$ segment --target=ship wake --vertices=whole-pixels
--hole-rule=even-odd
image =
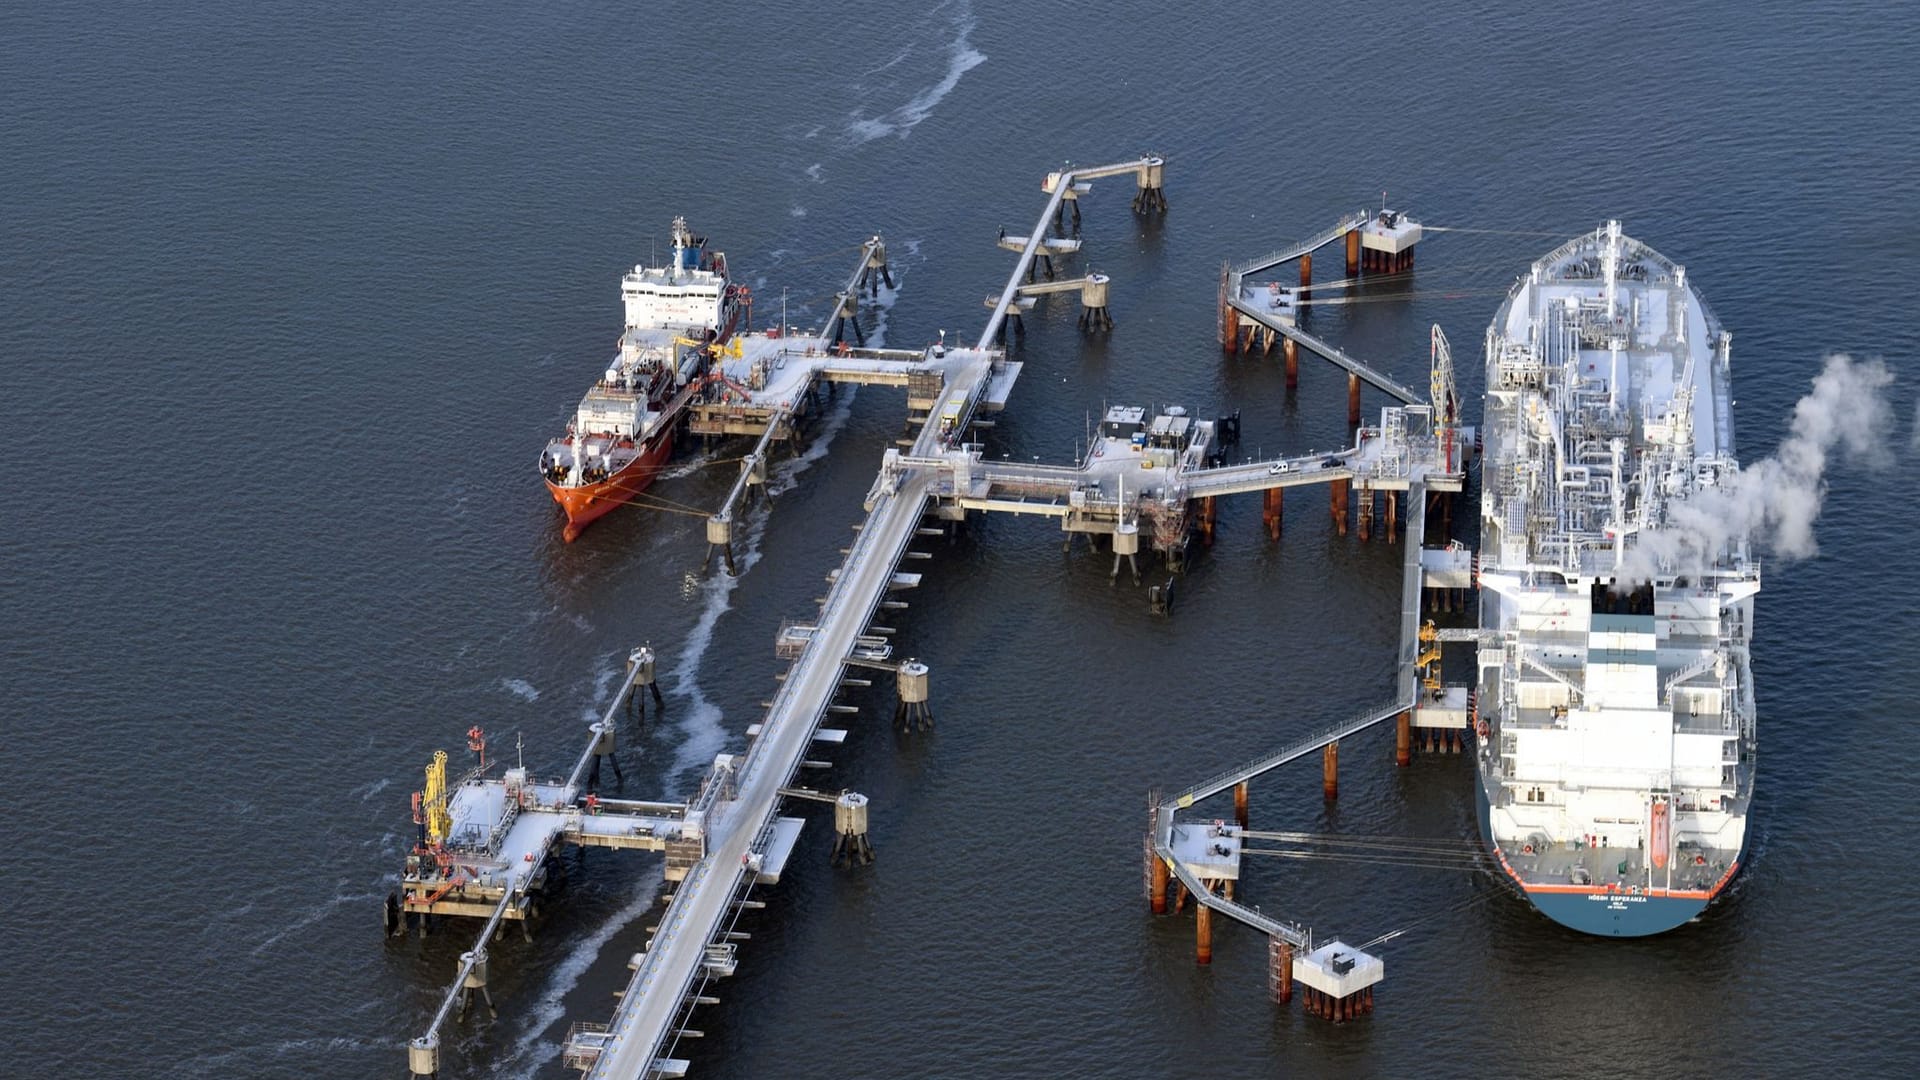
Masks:
[[[943,75],[937,82],[920,90],[905,103],[878,116],[869,116],[864,109],[856,109],[848,120],[848,133],[856,146],[888,135],[904,138],[936,108],[955,88],[964,74],[985,61],[988,57],[971,47],[970,38],[977,21],[969,6],[963,6],[950,22],[957,35],[944,44],[946,64]],[[904,53],[878,71],[890,70],[905,57]]]

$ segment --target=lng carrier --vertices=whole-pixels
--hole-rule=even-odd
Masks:
[[[1689,921],[1727,887],[1741,863],[1754,772],[1756,711],[1748,651],[1761,569],[1742,538],[1681,566],[1661,562],[1635,542],[1644,534],[1676,528],[1689,495],[1728,482],[1737,473],[1731,405],[1729,338],[1678,265],[1625,235],[1613,221],[1539,258],[1513,288],[1487,331],[1479,582],[1481,597],[1475,728],[1479,743],[1477,801],[1482,833],[1505,877],[1548,917],[1589,934],[1631,936],[1658,933]]]

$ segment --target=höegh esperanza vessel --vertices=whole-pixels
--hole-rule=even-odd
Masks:
[[[1636,535],[1667,526],[1673,505],[1736,474],[1730,388],[1730,340],[1677,265],[1608,224],[1541,257],[1515,286],[1488,328],[1483,425],[1479,677],[1474,703],[1481,830],[1504,874],[1542,913],[1571,928],[1598,935],[1655,934],[1689,921],[1728,886],[1741,862],[1755,766],[1755,702],[1748,651],[1761,568],[1740,538],[1686,566],[1661,566],[1636,557]]]

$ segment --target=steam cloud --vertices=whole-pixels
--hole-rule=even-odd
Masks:
[[[1747,537],[1778,558],[1803,559],[1818,553],[1814,530],[1827,489],[1825,474],[1835,452],[1874,468],[1891,463],[1887,437],[1893,425],[1893,408],[1882,391],[1893,382],[1893,373],[1878,359],[1857,362],[1845,354],[1831,354],[1809,393],[1796,404],[1789,434],[1773,455],[1746,467],[1718,487],[1702,490],[1670,505],[1665,526],[1640,534],[1619,573],[1622,583],[1648,581],[1662,562],[1682,572],[1708,566],[1729,542]]]

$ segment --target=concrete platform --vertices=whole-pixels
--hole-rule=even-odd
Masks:
[[[1334,998],[1346,998],[1382,981],[1384,977],[1384,964],[1381,959],[1358,950],[1339,941],[1332,941],[1304,955],[1296,955],[1293,961],[1293,976],[1296,982],[1327,994]]]
[[[1421,551],[1421,562],[1425,588],[1465,589],[1473,588],[1472,573],[1473,552],[1464,546],[1443,548],[1426,548]]]
[[[1437,699],[1434,691],[1423,691],[1414,712],[1412,723],[1415,728],[1464,729],[1468,727],[1469,709],[1469,692],[1466,686],[1447,686],[1440,688]]]
[[[1216,821],[1211,823],[1191,823],[1177,825],[1173,828],[1170,847],[1176,859],[1193,875],[1203,880],[1238,880],[1243,839],[1238,825]]]

